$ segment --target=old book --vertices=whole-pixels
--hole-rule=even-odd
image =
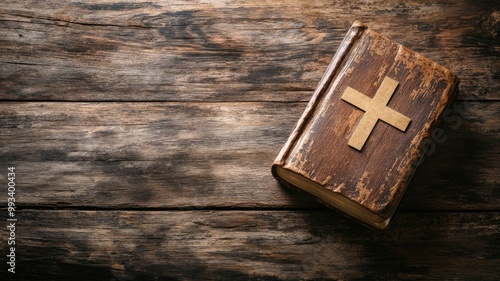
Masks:
[[[315,196],[325,203],[374,228],[383,229],[387,227],[399,204],[422,155],[444,113],[458,92],[459,79],[449,70],[427,58],[375,32],[360,22],[355,22],[349,30],[323,76],[302,116],[272,166],[272,174],[284,184],[297,187]]]

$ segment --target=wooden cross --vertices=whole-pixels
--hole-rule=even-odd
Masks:
[[[348,145],[360,151],[374,128],[379,119],[396,128],[404,132],[412,119],[388,107],[387,104],[392,96],[398,85],[398,82],[388,77],[385,77],[374,97],[370,98],[350,87],[347,87],[342,96],[341,99],[357,107],[365,112],[365,113],[348,142]]]

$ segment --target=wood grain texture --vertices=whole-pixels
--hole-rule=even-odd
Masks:
[[[113,1],[5,1],[0,8],[0,99],[13,100],[141,100],[184,101],[307,101],[348,28],[354,20],[359,20],[394,40],[413,49],[451,69],[462,79],[460,99],[499,100],[499,19],[500,7],[498,1],[482,1],[478,2],[439,0],[422,3],[418,1],[313,1],[290,1],[286,3],[261,1],[244,2],[240,1],[139,1],[135,2]]]
[[[397,226],[383,233],[372,231],[346,221],[339,215],[329,212],[267,211],[172,211],[168,212],[98,211],[22,211],[19,216],[18,239],[31,248],[20,246],[19,278],[27,280],[42,276],[52,280],[291,280],[341,279],[388,280],[410,279],[415,280],[496,280],[499,274],[500,215],[496,213],[438,213],[400,214]],[[0,243],[5,246],[5,236],[1,236]]]
[[[409,280],[421,279],[450,280],[496,280],[498,273],[498,213],[500,209],[499,132],[500,113],[499,52],[500,5],[497,1],[434,0],[428,1],[379,0],[209,1],[202,0],[142,1],[63,1],[7,0],[0,5],[0,186],[5,185],[6,167],[16,166],[19,210],[18,232],[18,280],[187,280],[243,280],[352,279]],[[269,172],[271,162],[293,128],[344,35],[354,20],[359,20],[395,40],[452,69],[461,79],[460,104],[447,120],[412,182],[400,213],[387,233],[374,233],[324,208],[308,196],[279,187]],[[0,280],[6,280],[6,231],[1,234]],[[0,211],[6,215],[3,202]]]
[[[12,164],[17,167],[18,183],[24,190],[18,196],[21,205],[32,206],[118,208],[143,208],[224,207],[239,208],[262,207],[268,208],[311,207],[319,206],[315,200],[303,199],[304,194],[287,191],[279,187],[270,174],[270,165],[306,106],[301,103],[110,103],[11,102],[0,104],[0,139],[2,168]],[[496,209],[499,205],[500,162],[498,156],[500,105],[496,103],[463,102],[456,104],[456,110],[444,119],[442,129],[446,137],[444,143],[442,135],[433,145],[435,151],[427,157],[411,184],[407,207],[422,210],[434,209],[465,210]],[[0,172],[0,179],[4,180],[6,175]]]

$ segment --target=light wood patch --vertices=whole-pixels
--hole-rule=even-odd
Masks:
[[[379,119],[394,127],[404,132],[412,119],[388,107],[387,104],[394,93],[398,85],[398,82],[391,78],[385,77],[377,92],[373,99],[371,99],[363,94],[350,87],[346,89],[341,98],[343,100],[363,110],[365,113],[348,142],[348,145],[358,150],[361,150]]]

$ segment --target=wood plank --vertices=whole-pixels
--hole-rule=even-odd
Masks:
[[[500,63],[498,23],[499,1],[483,1],[472,4],[468,1],[435,0],[423,2],[417,1],[320,1],[296,0],[285,3],[260,0],[249,3],[238,1],[144,1],[126,2],[119,0],[101,2],[77,1],[24,1],[6,1],[0,8],[0,99],[13,100],[116,100],[212,101],[307,101],[350,24],[356,20],[360,20],[392,39],[415,50],[455,71],[462,80],[460,99],[473,100],[500,100],[500,88],[498,67]]]
[[[321,205],[304,194],[281,188],[271,175],[270,166],[305,107],[305,103],[278,103],[272,102],[246,103],[128,103],[0,102],[0,171],[5,171],[8,166],[16,166],[19,204],[26,206],[105,208],[317,208]],[[436,149],[421,166],[410,185],[404,208],[419,210],[498,210],[500,205],[499,187],[500,179],[499,138],[500,104],[493,102],[456,102],[456,110],[446,117],[442,127],[446,140],[442,135],[435,141]],[[6,182],[6,172],[0,172],[0,182]]]
[[[40,276],[62,280],[197,280],[313,280],[326,278],[348,280],[357,279],[400,280],[495,280],[499,277],[500,213],[434,213],[402,214],[387,232],[374,232],[330,212],[266,211],[134,211],[57,211],[23,210],[18,214],[16,233],[16,280],[33,280]],[[6,235],[1,235],[0,244],[6,245]]]

